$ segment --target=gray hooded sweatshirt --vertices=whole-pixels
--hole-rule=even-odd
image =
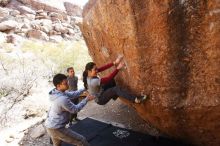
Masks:
[[[69,123],[71,113],[76,113],[80,111],[87,103],[88,102],[88,98],[87,97],[81,101],[81,102],[76,105],[71,102],[71,99],[78,98],[79,96],[85,89],[83,89],[76,91],[68,91],[62,92],[58,90],[54,89],[53,90],[49,92],[50,102],[51,100],[51,106],[49,111],[48,112],[48,116],[46,120],[45,125],[47,128],[56,129],[65,127],[65,125]]]

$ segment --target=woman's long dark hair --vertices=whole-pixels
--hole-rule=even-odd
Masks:
[[[94,62],[90,62],[86,64],[85,69],[83,73],[83,80],[85,89],[89,89],[88,88],[87,84],[88,85],[87,83],[88,71],[93,69],[93,68],[96,64]]]

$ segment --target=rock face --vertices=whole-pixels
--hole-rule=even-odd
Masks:
[[[216,0],[181,1],[171,0],[160,1],[138,0],[117,0],[113,1],[103,0],[90,0],[84,8],[83,13],[83,23],[81,27],[82,32],[94,61],[99,65],[106,63],[115,58],[120,54],[123,54],[127,69],[117,75],[117,81],[119,85],[138,95],[142,92],[149,95],[149,100],[140,105],[133,105],[142,118],[149,122],[163,132],[173,137],[179,138],[198,145],[220,145],[220,44],[220,1]]]

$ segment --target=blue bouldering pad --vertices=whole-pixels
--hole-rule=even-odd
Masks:
[[[134,131],[123,128],[118,127],[96,120],[90,118],[86,118],[71,126],[70,128],[74,131],[86,137],[87,141],[89,142],[91,146],[187,146],[189,145],[182,142],[167,138],[161,137],[156,137],[139,132]],[[73,146],[71,145],[63,142],[61,146]]]

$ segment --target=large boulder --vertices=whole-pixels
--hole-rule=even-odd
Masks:
[[[7,21],[0,22],[0,31],[6,31],[15,29],[18,24],[16,21],[12,20],[5,20]]]
[[[63,15],[60,14],[55,12],[50,12],[49,14],[49,18],[50,17],[52,21],[60,21],[58,22],[63,21],[64,17],[63,19]]]
[[[20,6],[16,8],[22,13],[20,14],[31,14],[35,15],[36,13],[33,9],[26,6]]]
[[[174,0],[157,1],[143,0],[117,0],[113,1],[105,0],[90,0],[83,10],[83,22],[81,29],[92,57],[98,66],[108,62],[116,58],[118,54],[123,54],[127,69],[118,74],[116,79],[118,84],[129,91],[137,95],[143,93],[149,95],[149,99],[144,103],[139,105],[129,104],[134,107],[141,117],[168,135],[185,140],[198,145],[220,145],[220,44],[220,13],[219,11],[220,1],[214,0],[180,1]]]
[[[45,32],[38,30],[32,29],[34,30],[31,30],[27,31],[27,37],[30,38],[38,39],[42,40],[49,41],[49,38]]]
[[[61,35],[53,35],[49,37],[49,40],[52,42],[58,43],[63,41],[63,39]]]
[[[63,25],[59,23],[55,23],[54,26],[54,30],[58,32],[60,32],[64,34],[68,32],[68,28],[64,27]]]
[[[0,7],[0,17],[7,17],[9,14],[9,10],[5,8]]]
[[[21,14],[20,13],[18,10],[13,10],[9,12],[10,15],[16,17],[16,16]]]
[[[33,128],[30,132],[30,137],[34,139],[38,138],[42,136],[46,133],[46,131],[43,125],[41,124],[42,125],[38,125],[38,126]]]

